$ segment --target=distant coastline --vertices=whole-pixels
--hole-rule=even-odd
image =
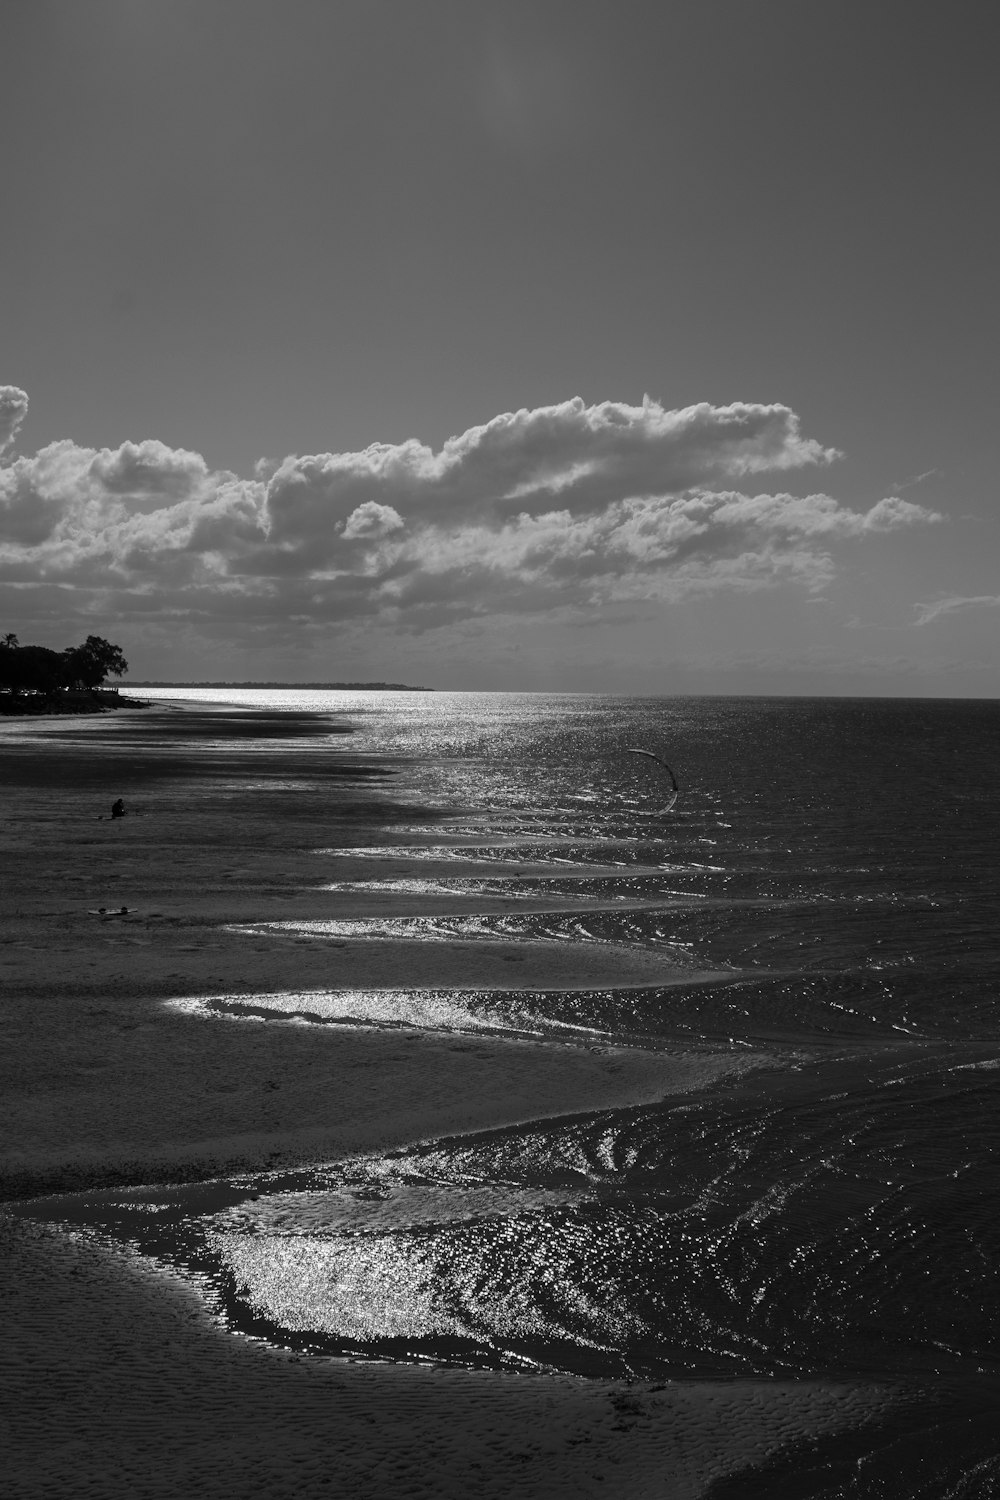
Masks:
[[[331,682],[327,681],[273,681],[269,680],[227,681],[218,680],[208,681],[148,680],[130,680],[121,685],[126,688],[157,688],[172,687],[195,688],[250,688],[336,690],[386,690],[424,692],[434,692],[434,689],[410,684],[378,681]]]

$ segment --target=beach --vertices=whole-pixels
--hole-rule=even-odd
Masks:
[[[472,915],[509,922],[511,912],[596,910],[598,898],[560,886],[540,904],[510,892],[510,881],[538,874],[530,860],[510,855],[503,891],[489,887],[495,867],[442,826],[441,808],[394,800],[394,759],[354,751],[344,725],[324,716],[162,703],[109,716],[2,723],[4,879],[0,1234],[4,1241],[3,1413],[15,1495],[592,1495],[671,1497],[758,1493],[740,1482],[837,1433],[885,1422],[910,1399],[886,1381],[826,1378],[657,1380],[588,1378],[547,1368],[471,1369],[421,1359],[338,1357],[235,1328],[197,1279],[137,1242],[94,1231],[87,1195],[131,1195],[129,1213],[142,1212],[142,1185],[183,1192],[225,1177],[289,1173],[437,1141],[669,1101],[766,1072],[776,1062],[765,1047],[734,1049],[697,1040],[648,1050],[581,1028],[555,1040],[510,1006],[512,994],[712,986],[723,974],[647,948],[465,927]],[[121,795],[129,815],[112,821],[110,803]],[[508,996],[502,1023],[491,996]]]
[[[342,1153],[531,1119],[538,1111],[556,1115],[649,1100],[703,1081],[730,1064],[710,1055],[657,1056],[608,1046],[551,1048],[528,1036],[504,1041],[411,1028],[343,1027],[319,1037],[305,1029],[209,1024],[190,1018],[170,1002],[222,992],[244,1004],[277,991],[508,988],[515,965],[518,984],[545,989],[671,981],[670,965],[650,954],[552,942],[333,937],[278,925],[386,911],[404,920],[427,907],[448,909],[448,898],[330,892],[322,887],[332,873],[363,883],[373,861],[313,852],[317,839],[362,843],[393,811],[373,798],[372,768],[345,760],[276,800],[263,779],[293,780],[310,743],[299,723],[269,725],[279,747],[240,759],[243,722],[225,715],[161,707],[84,723],[2,727],[8,757],[4,947],[6,1059],[0,1181],[9,1190],[201,1173]],[[200,745],[207,740],[220,788],[195,796]],[[126,777],[135,789],[130,816],[110,819],[111,793]],[[190,756],[162,754],[162,719]],[[219,748],[230,728],[231,764]]]

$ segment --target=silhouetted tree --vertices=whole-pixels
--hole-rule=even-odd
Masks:
[[[90,635],[82,645],[65,650],[62,654],[64,677],[67,686],[94,690],[102,684],[108,675],[120,676],[128,671],[128,665],[120,648],[98,636]]]
[[[24,692],[34,692],[48,695],[56,692],[65,685],[64,668],[64,659],[61,653],[39,646],[30,646],[7,645],[6,640],[0,646],[0,688],[15,695]]]
[[[58,652],[41,646],[20,645],[16,634],[9,632],[0,639],[0,691],[16,696],[23,693],[32,693],[49,697],[64,689],[95,690],[111,675],[120,676],[129,669],[120,647],[92,634],[82,645]]]

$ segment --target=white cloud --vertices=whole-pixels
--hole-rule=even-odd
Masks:
[[[863,536],[867,533],[886,532],[910,525],[940,522],[944,518],[938,513],[896,497],[880,499],[868,512],[855,512],[845,508],[829,496],[820,494],[801,497],[787,495],[725,496],[729,503],[720,509],[719,516],[728,522],[754,526],[765,532],[846,538]]]
[[[28,588],[56,587],[118,611],[198,619],[236,628],[241,620],[316,623],[380,617],[399,628],[420,629],[445,621],[507,612],[592,613],[616,601],[669,599],[712,589],[755,590],[790,582],[815,593],[834,573],[837,546],[941,517],[896,495],[856,512],[824,493],[744,492],[753,476],[829,464],[838,454],[801,434],[798,417],[786,406],[743,403],[668,411],[648,398],[640,407],[608,402],[587,408],[580,400],[503,415],[448,440],[437,453],[416,440],[349,453],[292,456],[247,478],[210,469],[201,455],[151,440],[96,451],[64,440],[0,468],[0,579]],[[12,435],[27,405],[19,391],[4,408]]]
[[[977,596],[952,596],[927,604],[916,605],[917,612],[916,625],[924,625],[943,615],[972,609],[1000,607],[1000,595],[981,595]]]
[[[390,506],[380,504],[375,501],[366,501],[350,514],[343,527],[342,536],[346,539],[361,539],[378,537],[403,528],[405,524],[397,511]]]
[[[0,455],[12,443],[25,418],[28,408],[28,394],[16,386],[4,385],[0,387]]]
[[[785,406],[738,403],[723,408],[704,404],[670,412],[647,399],[640,408],[611,402],[589,407],[578,399],[554,406],[501,415],[446,442],[437,454],[414,439],[398,445],[375,445],[361,452],[286,458],[268,484],[268,505],[273,537],[290,545],[313,533],[317,516],[325,527],[342,519],[367,499],[390,505],[402,515],[418,504],[422,520],[460,523],[549,510],[555,496],[575,513],[604,509],[615,500],[636,496],[676,494],[692,486],[736,479],[751,474],[831,461],[837,453],[801,436],[797,416]]]
[[[906,480],[893,484],[891,488],[894,494],[898,494],[908,489],[918,486],[931,478],[940,476],[943,472],[936,468],[931,468],[915,475]]]
[[[124,442],[117,450],[101,450],[90,460],[89,473],[92,480],[109,494],[128,496],[134,502],[149,499],[165,502],[204,494],[210,481],[207,465],[201,455],[185,450],[171,449],[157,440],[146,440],[141,443]]]

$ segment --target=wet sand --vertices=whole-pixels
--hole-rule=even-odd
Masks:
[[[869,1415],[877,1393],[863,1387],[784,1382],[710,1382],[634,1387],[569,1379],[306,1359],[226,1334],[208,1320],[194,1291],[167,1273],[30,1224],[0,1224],[5,1280],[16,1289],[16,1317],[0,1349],[8,1453],[17,1455],[10,1500],[49,1495],[104,1497],[250,1496],[477,1497],[662,1497],[695,1500],[715,1479],[767,1460],[792,1436],[816,1436]]]
[[[231,1171],[299,1164],[544,1117],[662,1099],[761,1061],[709,1049],[651,1053],[610,1045],[444,1029],[343,1004],[344,993],[605,987],[690,982],[695,976],[663,956],[616,945],[368,933],[364,921],[511,909],[511,897],[449,900],[449,891],[364,890],[364,883],[423,870],[421,820],[440,825],[441,809],[400,808],[392,797],[393,763],[355,757],[332,720],[158,707],[99,718],[0,723],[3,860],[0,1037],[0,1194],[8,1199],[105,1185],[192,1180]],[[718,1477],[761,1462],[788,1441],[875,1415],[880,1403],[870,1389],[790,1382],[679,1383],[656,1387],[303,1359],[229,1334],[214,1323],[194,1289],[149,1263],[28,1219],[0,1217],[6,1321],[2,1374],[15,1461],[15,1495],[602,1495],[699,1496]],[[304,995],[300,1010],[336,1014],[337,1024],[302,1024],[263,997]],[[386,862],[348,852],[382,843],[395,851]],[[114,823],[106,813],[122,795],[132,815]],[[496,874],[474,858],[460,865],[462,874]],[[222,995],[230,1009],[212,1012],[195,1002]],[[323,924],[353,922],[349,937]],[[412,844],[412,867],[397,851]]]

